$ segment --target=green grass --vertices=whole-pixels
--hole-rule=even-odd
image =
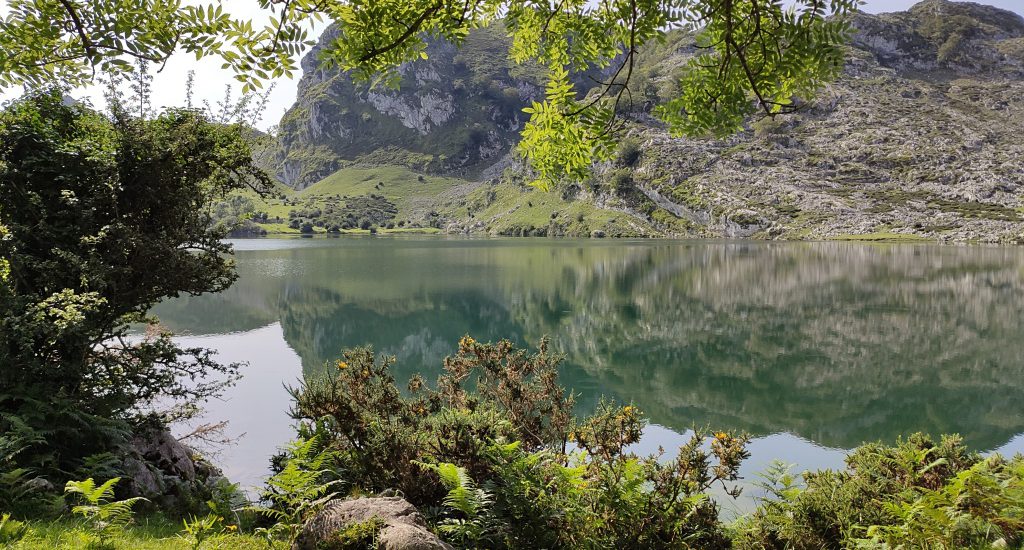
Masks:
[[[159,516],[139,518],[136,523],[110,539],[111,546],[105,547],[114,550],[174,550],[190,548],[190,544],[184,539],[178,536],[182,531],[182,524],[165,519]],[[77,521],[66,519],[44,522],[29,522],[30,529],[28,534],[22,541],[6,547],[11,550],[82,550],[90,548],[90,544],[95,540],[91,533]],[[225,533],[203,543],[202,550],[267,550],[267,543],[261,538],[247,534]],[[285,549],[287,545],[280,542],[275,548]]]
[[[602,231],[608,236],[653,236],[658,234],[650,225],[623,212],[600,208],[587,199],[564,200],[558,191],[547,192],[528,187],[522,187],[511,184],[500,184],[496,186],[485,185],[478,187],[463,200],[452,205],[446,213],[465,220],[471,212],[470,222],[476,220],[484,223],[491,234],[517,234],[531,228],[546,228],[553,223],[561,227],[566,236],[590,236],[593,231]]]
[[[934,239],[912,234],[904,234],[888,232],[875,232],[863,234],[847,234],[834,236],[829,240],[872,242],[930,242]]]
[[[382,195],[399,207],[399,217],[408,216],[411,211],[438,197],[456,185],[466,183],[464,180],[428,175],[422,175],[400,166],[380,166],[378,167],[351,167],[343,168],[306,189],[295,193],[291,199],[301,202],[305,199],[329,196],[356,196],[372,194]]]
[[[465,180],[416,173],[408,168],[397,166],[381,166],[377,167],[349,167],[343,168],[306,189],[298,191],[282,187],[275,189],[275,195],[262,197],[251,191],[236,192],[251,199],[257,211],[266,212],[270,220],[279,219],[283,221],[259,224],[270,235],[300,235],[301,230],[289,226],[289,214],[296,209],[323,207],[327,202],[345,202],[344,197],[354,197],[372,194],[383,196],[398,208],[397,220],[422,224],[429,213],[450,202],[458,192],[453,189],[468,185]],[[426,227],[404,227],[388,230],[379,227],[380,233],[436,233],[437,229]],[[367,230],[347,230],[343,234],[366,234]],[[316,234],[326,233],[325,228],[314,228]]]
[[[330,201],[344,202],[344,198],[373,194],[382,196],[399,208],[395,221],[420,224],[424,227],[378,228],[378,234],[426,234],[441,233],[439,229],[427,227],[426,218],[432,211],[471,223],[479,220],[484,222],[488,232],[496,234],[520,234],[533,229],[546,229],[553,223],[561,227],[561,233],[572,236],[589,236],[596,230],[608,236],[648,236],[658,234],[649,224],[622,212],[597,207],[589,200],[564,200],[558,191],[544,192],[512,184],[476,185],[462,179],[421,174],[401,166],[351,166],[343,168],[306,189],[300,191],[284,190],[281,198],[251,196],[258,210],[266,212],[269,217],[286,220],[293,209],[318,208]],[[300,231],[284,223],[259,224],[270,235],[300,235]],[[352,229],[341,234],[368,234],[366,230]],[[324,228],[315,228],[314,234],[325,234]]]
[[[945,212],[951,212],[956,213],[966,218],[970,218],[987,219],[1001,221],[1021,221],[1022,217],[1019,211],[1002,205],[989,203],[952,201],[947,199],[935,198],[929,202],[929,206]]]

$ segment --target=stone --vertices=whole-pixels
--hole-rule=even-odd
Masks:
[[[163,509],[197,513],[202,510],[194,509],[212,497],[214,484],[223,477],[223,473],[173,436],[168,430],[153,428],[136,433],[121,463],[122,479],[115,489],[119,498],[143,497],[149,501],[151,506]]]
[[[387,497],[359,498],[332,502],[305,525],[299,537],[293,545],[293,550],[318,550],[318,546],[332,535],[352,524],[365,522],[373,518],[378,518],[385,523],[379,535],[380,548],[391,550],[446,550],[452,548],[427,529],[426,521],[413,505],[401,497],[391,496]]]
[[[162,472],[169,475],[177,476],[187,481],[192,481],[196,479],[196,471],[191,449],[181,443],[167,430],[153,430],[137,435],[133,440],[133,446],[146,461],[152,463]]]
[[[124,462],[122,467],[123,473],[122,490],[126,490],[130,496],[140,496],[151,499],[160,495],[164,492],[164,486],[160,477],[144,461],[134,457],[129,457]]]
[[[426,529],[420,526],[402,523],[393,523],[386,526],[379,535],[379,550],[444,550],[452,548]]]

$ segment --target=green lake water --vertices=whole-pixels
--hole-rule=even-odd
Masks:
[[[395,374],[401,380],[419,371],[432,380],[462,335],[483,341],[507,338],[530,347],[549,335],[553,349],[566,355],[562,383],[578,393],[583,412],[605,396],[640,406],[653,422],[638,452],[676,448],[692,425],[745,430],[754,437],[745,473],[749,478],[776,457],[804,469],[841,465],[845,451],[867,440],[890,440],[913,432],[960,433],[979,451],[1024,452],[1024,248],[1004,247],[718,241],[376,238],[259,239],[234,241],[240,280],[224,294],[172,299],[154,311],[185,343],[217,348],[223,361],[247,361],[242,381],[221,400],[209,403],[208,420],[230,420],[229,434],[242,437],[219,457],[230,478],[255,486],[266,472],[271,453],[292,436],[285,386],[320,370],[345,347],[367,344],[396,357]]]

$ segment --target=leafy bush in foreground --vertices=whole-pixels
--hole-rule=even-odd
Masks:
[[[396,488],[421,509],[442,536],[460,547],[513,548],[718,548],[789,549],[870,548],[887,549],[1020,548],[1024,540],[1024,458],[983,457],[968,450],[956,435],[937,442],[919,433],[892,446],[868,443],[850,453],[845,470],[822,470],[795,476],[778,464],[766,472],[765,494],[753,512],[730,523],[722,522],[710,489],[718,485],[733,497],[740,463],[748,456],[745,435],[697,430],[676,456],[639,457],[629,450],[641,437],[647,420],[636,407],[603,402],[586,419],[573,416],[574,398],[558,385],[558,357],[549,353],[546,341],[532,354],[505,342],[482,344],[467,336],[460,341],[457,353],[445,360],[444,371],[432,390],[417,376],[403,392],[390,373],[391,358],[375,356],[367,347],[349,351],[325,375],[294,390],[293,416],[300,421],[300,433],[316,433],[338,453],[347,481],[357,491],[380,492]]]
[[[808,549],[857,547],[866,548],[922,548],[935,549],[1020,547],[1024,540],[1024,458],[1019,456],[1008,461],[997,455],[986,459],[968,451],[958,436],[945,436],[937,443],[927,436],[916,434],[891,446],[871,442],[854,450],[847,458],[847,469],[842,471],[825,470],[804,473],[802,483],[777,466],[769,472],[768,495],[753,514],[739,522],[737,542],[739,547]]]
[[[505,341],[486,345],[465,336],[456,354],[446,359],[435,389],[427,388],[421,378],[413,377],[406,395],[397,387],[389,369],[392,358],[377,358],[367,347],[350,351],[323,377],[294,390],[294,418],[327,431],[339,455],[349,483],[371,493],[396,488],[433,518],[453,542],[499,548],[728,547],[729,540],[718,518],[718,506],[706,495],[712,486],[737,480],[739,463],[746,457],[745,437],[697,432],[674,459],[635,456],[628,448],[640,439],[646,420],[636,407],[603,403],[594,415],[580,420],[572,415],[574,400],[557,382],[558,357],[549,353],[545,340],[533,355]]]

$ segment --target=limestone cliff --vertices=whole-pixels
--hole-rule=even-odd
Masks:
[[[692,35],[673,34],[667,43],[644,51],[634,84],[637,105],[624,138],[638,144],[641,152],[634,162],[598,165],[591,181],[567,186],[552,200],[522,186],[524,168],[508,157],[523,122],[522,107],[542,90],[542,71],[515,67],[506,58],[508,43],[499,27],[475,31],[461,51],[441,42],[430,46],[430,58],[402,67],[403,81],[399,90],[372,90],[337,72],[318,67],[316,50],[306,57],[298,101],[282,120],[274,167],[284,183],[301,190],[346,165],[401,165],[424,174],[443,174],[469,180],[454,192],[424,196],[450,231],[514,234],[644,234],[804,239],[811,238],[927,238],[936,240],[1017,242],[1024,239],[1024,140],[1024,19],[1015,14],[980,4],[926,0],[903,13],[855,16],[856,29],[842,77],[797,115],[752,121],[744,132],[725,140],[672,138],[648,113],[653,105],[671,95],[681,66],[694,52]],[[330,30],[321,39],[321,45],[332,39]]]

